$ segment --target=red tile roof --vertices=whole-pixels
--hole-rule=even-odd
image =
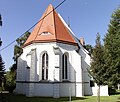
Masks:
[[[54,9],[54,7],[50,4],[39,21],[38,23],[33,30],[27,40],[24,45],[24,47],[33,43],[40,43],[45,42],[43,43],[50,42],[57,42],[70,44],[75,45],[77,45],[76,41],[74,39],[68,31],[67,29],[61,20],[57,13]]]

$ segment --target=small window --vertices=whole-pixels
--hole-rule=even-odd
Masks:
[[[31,65],[31,55],[29,53],[27,56],[27,64],[26,68],[29,69],[30,69]]]
[[[90,87],[94,87],[95,85],[93,80],[90,80]]]
[[[39,35],[50,35],[50,33],[46,31],[44,32],[43,32]]]
[[[45,52],[42,56],[42,80],[48,80],[48,54],[46,53]]]
[[[62,59],[62,79],[64,80],[68,79],[68,58],[66,54],[63,54]]]

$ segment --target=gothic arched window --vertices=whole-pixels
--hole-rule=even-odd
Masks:
[[[62,78],[63,80],[66,79],[64,80],[68,79],[68,56],[65,54],[63,54],[62,59]]]
[[[42,56],[42,80],[48,80],[48,54],[45,52]]]

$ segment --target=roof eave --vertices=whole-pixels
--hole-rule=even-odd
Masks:
[[[46,43],[55,42],[65,44],[77,46],[79,45],[76,43],[67,41],[59,40],[51,39],[53,40],[38,40],[32,41],[28,43],[27,43],[21,47],[23,48],[34,43]]]

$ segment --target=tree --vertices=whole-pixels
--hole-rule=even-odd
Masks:
[[[13,67],[10,67],[10,72],[9,70],[6,74],[6,82],[5,89],[9,91],[9,92],[13,92],[14,88],[15,90],[16,82],[15,83],[16,76],[17,62],[18,57],[22,54],[23,50],[22,51],[22,47],[25,42],[30,34],[30,32],[26,32],[24,35],[24,36],[21,37],[16,40],[17,44],[17,45],[14,46],[14,57],[13,58],[15,63],[11,66]]]
[[[16,76],[17,62],[18,57],[22,54],[23,51],[22,48],[23,45],[29,36],[30,34],[30,32],[26,32],[24,35],[24,36],[21,37],[16,40],[17,44],[17,45],[14,46],[14,57],[13,58],[15,63],[14,63],[10,69],[11,70],[7,72],[6,77],[6,82],[5,89],[11,92],[13,92],[14,88],[15,90],[16,82],[15,83]]]
[[[114,11],[111,17],[110,24],[108,26],[108,31],[106,35],[104,40],[105,54],[105,62],[106,76],[105,74],[107,85],[108,83],[109,88],[116,87],[120,81],[120,7]]]
[[[5,66],[1,56],[0,54],[0,87],[2,87],[2,83],[4,80],[5,68]]]
[[[100,35],[98,32],[96,39],[96,44],[94,48],[93,49],[92,55],[90,56],[92,56],[92,60],[90,69],[90,73],[92,76],[94,80],[97,84],[99,88],[98,91],[98,102],[100,102],[100,85],[104,85],[104,77],[103,77],[105,72],[104,71],[104,53],[103,46],[101,44],[100,39]]]
[[[21,37],[16,40],[17,44],[17,45],[14,46],[14,57],[13,58],[16,63],[17,61],[17,59],[22,53],[23,52],[22,47],[29,36],[30,34],[30,32],[26,32],[24,35],[24,36]]]
[[[87,51],[88,51],[90,56],[91,56],[92,52],[93,52],[93,48],[92,45],[88,44],[83,46]]]
[[[2,86],[2,83],[4,80],[5,67],[4,62],[3,62],[1,54],[0,55],[0,86]],[[0,26],[2,26],[2,18],[0,13]],[[2,44],[1,38],[0,37],[0,47]]]
[[[15,63],[13,65],[12,70],[16,71],[17,67],[17,60],[19,56],[23,53],[22,47],[29,36],[30,34],[30,32],[26,32],[24,35],[24,36],[21,37],[16,40],[17,44],[17,45],[14,46],[14,57],[13,58]]]
[[[6,77],[5,75],[6,82],[4,86],[5,88],[5,90],[10,91],[8,92],[12,93],[16,86],[16,79],[15,81],[16,77],[16,64],[14,64],[8,69],[11,70],[6,72]]]
[[[101,44],[100,39],[100,35],[98,32],[96,39],[96,44],[94,48],[93,47],[92,60],[90,70],[92,75],[94,79],[97,84],[97,85],[101,85],[105,84],[104,81],[103,77],[104,78],[103,76],[104,74],[105,69],[104,71],[104,49],[102,45]]]
[[[16,86],[16,80],[15,82],[16,76],[16,75],[15,71],[10,71],[12,70],[8,71],[7,71],[6,75],[6,79],[5,90],[10,91],[8,92],[12,93]]]
[[[14,57],[13,58],[15,62],[10,68],[10,72],[9,70],[6,74],[6,82],[5,89],[12,93],[16,86],[16,82],[15,79],[16,81],[16,76],[17,62],[18,57],[22,54],[23,50],[22,51],[22,47],[25,42],[30,34],[30,32],[26,32],[24,35],[24,37],[23,35],[20,39],[19,37],[16,41],[17,43],[18,44],[14,46]]]

